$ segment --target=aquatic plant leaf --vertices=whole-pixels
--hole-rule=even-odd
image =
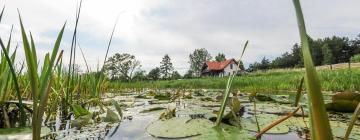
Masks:
[[[223,117],[227,102],[228,97],[229,97],[232,84],[232,82],[234,78],[236,75],[234,72],[232,75],[228,77],[227,83],[223,97],[223,100],[222,100],[220,109],[218,115],[216,122],[216,125],[219,126],[221,122],[221,120]],[[242,52],[240,59],[237,61],[240,62],[243,55],[247,47],[248,43],[248,41],[246,41],[245,45]],[[239,68],[240,67],[236,67],[236,72]]]
[[[90,114],[82,116],[81,116],[77,118],[71,122],[71,126],[74,127],[80,128],[90,123],[91,119],[92,119],[92,115]]]
[[[106,117],[102,120],[105,122],[109,122],[114,123],[121,121],[120,120],[118,116],[115,112],[108,108],[107,111]]]
[[[155,137],[164,138],[184,138],[199,135],[205,132],[209,129],[215,125],[210,121],[206,119],[192,119],[189,117],[175,117],[167,120],[158,120],[154,122],[147,126],[146,131],[151,135]]]
[[[140,111],[140,113],[147,113],[155,111],[157,111],[167,109],[164,107],[153,107],[151,108],[150,108]]]
[[[196,136],[192,138],[189,139],[193,140],[253,140],[257,139],[246,130],[240,129],[237,127],[232,126],[228,125],[222,123],[221,125],[213,127],[204,132],[199,136]]]
[[[301,45],[305,69],[305,78],[306,88],[308,96],[308,104],[310,113],[309,117],[311,124],[310,130],[312,139],[321,140],[331,140],[333,139],[330,126],[329,121],[328,115],[324,104],[323,95],[321,91],[321,85],[315,68],[313,62],[308,39],[309,37],[306,31],[304,19],[302,12],[301,6],[299,0],[292,0],[295,8],[297,19],[300,36],[301,41]]]
[[[280,118],[276,115],[266,114],[257,114],[258,120],[258,121],[260,128],[263,128],[270,124],[275,120],[279,119]],[[253,118],[247,118],[245,119],[241,119],[242,127],[247,130],[257,132],[258,130],[256,123],[256,120]],[[271,129],[266,132],[266,133],[273,134],[279,134],[288,133],[289,131],[289,127],[282,123],[280,123]]]
[[[73,105],[71,106],[73,110],[73,112],[76,118],[78,118],[78,117],[87,115],[92,114],[90,112],[79,105]]]
[[[160,115],[159,119],[164,120],[170,119],[174,117],[175,117],[176,112],[176,108],[172,108],[174,109],[168,109],[162,113]]]
[[[325,106],[327,110],[337,111],[338,112],[354,112],[356,108],[359,103],[358,101],[354,100],[355,101],[345,100],[336,100],[336,101],[331,103],[327,103]]]
[[[111,102],[115,107],[115,108],[117,111],[121,119],[123,116],[123,115],[121,107],[116,101],[112,99]]]

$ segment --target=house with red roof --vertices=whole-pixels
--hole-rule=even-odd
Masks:
[[[238,67],[238,63],[234,60],[236,59],[228,59],[220,62],[216,61],[206,61],[203,66],[202,69],[201,76],[220,76],[218,77],[228,76],[234,73],[241,71],[241,70],[236,67]]]

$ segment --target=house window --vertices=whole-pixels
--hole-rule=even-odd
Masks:
[[[233,69],[233,65],[231,63],[230,65],[230,69]]]

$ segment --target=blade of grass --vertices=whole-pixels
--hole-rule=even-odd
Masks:
[[[303,85],[304,81],[304,77],[302,77],[300,81],[299,87],[298,87],[295,99],[294,104],[295,107],[298,106],[302,93]]]
[[[329,122],[328,115],[325,108],[323,97],[321,91],[321,87],[312,59],[309,46],[308,37],[306,31],[305,24],[300,4],[299,0],[293,0],[294,5],[296,13],[301,40],[302,46],[302,50],[304,62],[305,70],[305,75],[306,87],[309,101],[308,102],[310,111],[311,133],[313,139],[320,140],[332,140],[333,138]]]
[[[79,47],[81,53],[87,68],[87,73],[91,72],[90,71],[89,67],[83,52],[82,48],[81,48],[79,44],[78,48]]]
[[[7,62],[10,69],[11,74],[12,74],[16,92],[19,101],[20,117],[20,126],[25,126],[26,124],[26,116],[23,105],[22,100],[20,89],[17,79],[16,73],[11,60],[7,51],[5,48],[5,47],[1,38],[0,36],[0,44],[5,56]],[[11,39],[11,35],[13,28],[13,26],[12,26],[10,35],[8,43],[8,46],[10,46]]]
[[[351,132],[355,123],[358,119],[358,117],[360,113],[360,104],[358,104],[356,109],[353,114],[350,122],[348,125],[348,127],[346,131],[346,133],[344,137],[344,140],[348,140]]]
[[[288,115],[281,118],[275,121],[267,126],[262,130],[256,134],[256,138],[260,138],[262,134],[266,133],[266,132],[277,125],[286,120],[294,115],[295,115],[295,113],[301,108],[300,106],[298,107],[292,112],[288,114]]]
[[[220,125],[224,112],[227,102],[228,96],[229,98],[232,82],[233,80],[236,75],[236,73],[233,73],[228,79],[226,88],[224,94],[220,109],[220,110],[217,117],[216,124],[218,126]],[[248,44],[248,42],[247,40],[243,48],[242,53],[238,62],[240,62],[242,58],[246,48]],[[236,72],[238,71],[239,67],[236,67]]]
[[[74,69],[71,68],[74,67],[74,64],[72,63],[76,62],[72,59],[75,59],[76,41],[77,32],[78,24],[80,16],[81,7],[82,3],[82,0],[81,0],[79,6],[76,11],[76,20],[73,34],[72,39],[70,54],[70,58],[68,68],[68,75],[67,86],[67,90],[66,94],[65,99],[66,104],[71,104],[72,97],[72,93],[70,92],[72,87],[73,87],[73,75]],[[70,95],[70,100],[69,98]],[[66,106],[65,108],[67,108]],[[67,115],[66,113],[65,115]]]

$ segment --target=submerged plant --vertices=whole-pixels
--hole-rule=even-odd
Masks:
[[[302,52],[304,61],[305,71],[305,78],[306,88],[308,96],[308,104],[310,115],[309,113],[311,128],[311,135],[312,139],[317,140],[329,140],[333,139],[328,117],[325,107],[322,93],[321,92],[321,87],[312,59],[309,46],[308,37],[306,31],[305,24],[300,4],[299,0],[293,0],[296,12],[297,20],[301,39],[302,47]]]

